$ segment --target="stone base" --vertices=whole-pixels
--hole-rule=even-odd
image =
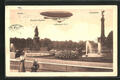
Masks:
[[[82,57],[103,57],[102,53],[88,53],[87,55],[83,55]]]
[[[10,59],[15,59],[15,52],[10,52]]]

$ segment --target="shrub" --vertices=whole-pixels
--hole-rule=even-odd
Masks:
[[[55,51],[50,51],[48,52],[52,55],[55,55]]]
[[[75,51],[70,51],[66,50],[68,51],[62,51],[55,54],[55,57],[61,59],[75,59],[79,57],[79,54]]]

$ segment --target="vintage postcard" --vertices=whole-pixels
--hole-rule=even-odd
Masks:
[[[78,77],[93,76],[91,77],[100,76],[117,76],[117,20],[117,6],[115,5],[53,5],[25,6],[13,6],[7,5],[9,6],[5,6],[5,53],[6,69],[6,76],[9,77],[65,77]]]

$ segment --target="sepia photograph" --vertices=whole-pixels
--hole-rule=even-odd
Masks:
[[[101,76],[117,76],[117,6],[113,5],[51,5],[27,6],[11,6],[7,5],[9,6],[5,6],[5,59],[6,63],[5,64],[6,76],[11,77],[25,77],[23,76],[30,77],[50,77],[54,76],[59,77],[70,77]]]

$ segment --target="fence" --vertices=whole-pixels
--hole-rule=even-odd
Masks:
[[[44,62],[38,62],[39,66],[40,66],[38,70],[38,72],[47,72],[45,71],[50,72],[111,72],[112,70],[112,68],[106,67],[99,67],[87,66],[79,65],[65,64],[54,63]],[[10,61],[10,69],[13,70],[18,70],[19,68],[20,60],[12,59]],[[25,60],[25,67],[26,71],[31,71],[31,66],[32,68],[33,61]]]

